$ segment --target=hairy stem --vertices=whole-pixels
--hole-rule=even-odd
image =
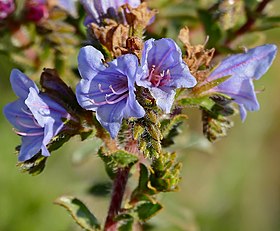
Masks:
[[[110,205],[104,228],[105,231],[116,231],[117,229],[117,223],[114,219],[117,214],[118,216],[119,211],[121,210],[121,206],[128,178],[130,170],[130,167],[126,167],[124,168],[119,168],[116,174],[116,176],[114,180],[112,196]]]

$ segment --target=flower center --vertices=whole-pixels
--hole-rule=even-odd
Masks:
[[[126,84],[119,85],[114,86],[110,85],[108,87],[104,87],[100,84],[98,84],[98,87],[99,91],[87,94],[88,95],[94,97],[89,100],[95,105],[98,106],[100,106],[108,104],[115,104],[128,97],[129,93],[128,87],[126,82]],[[97,98],[101,98],[101,99],[98,103]]]
[[[155,65],[152,65],[148,78],[148,82],[149,80],[155,87],[164,86],[169,82],[171,78],[170,71],[169,69],[165,70],[164,70],[160,72],[157,70]]]

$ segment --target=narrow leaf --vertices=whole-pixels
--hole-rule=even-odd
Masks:
[[[201,86],[197,87],[196,86],[193,90],[194,94],[199,95],[202,93],[207,91],[219,85],[227,80],[232,76],[230,75],[226,76],[225,76],[211,81]]]

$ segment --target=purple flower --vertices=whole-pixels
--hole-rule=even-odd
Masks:
[[[259,106],[254,89],[253,80],[257,80],[263,75],[264,75],[271,65],[275,57],[278,48],[274,45],[268,44],[267,45],[259,46],[244,53],[240,54],[232,55],[224,59],[220,64],[209,76],[206,81],[209,82],[220,78],[226,76],[231,76],[230,78],[219,85],[207,91],[207,92],[214,93],[218,92],[230,96],[239,106],[241,119],[244,121],[247,114],[246,110],[250,111],[254,111],[259,110]]]
[[[19,161],[25,161],[30,159],[39,152],[44,156],[49,156],[50,154],[47,148],[48,143],[63,129],[63,119],[69,119],[70,116],[65,109],[43,93],[39,93],[38,89],[34,82],[16,68],[11,73],[10,79],[12,87],[19,99],[5,106],[4,113],[9,122],[15,127],[16,133],[22,137],[22,143],[18,158]]]
[[[15,5],[14,0],[0,0],[0,20],[7,18],[10,14],[14,12],[15,8]]]
[[[101,24],[103,19],[106,18],[112,18],[116,19],[119,17],[118,12],[117,13],[119,7],[125,4],[129,4],[131,7],[135,8],[139,6],[141,2],[140,0],[89,0],[80,0],[82,5],[83,5],[87,13],[87,16],[84,23],[86,25],[92,22],[96,23],[97,24]],[[123,20],[123,18],[120,19]]]
[[[100,51],[90,46],[81,48],[78,59],[78,68],[82,78],[76,89],[77,98],[80,105],[84,108],[88,110],[96,111],[96,118],[106,130],[108,130],[112,138],[116,137],[120,128],[123,118],[135,117],[140,118],[144,116],[145,112],[144,110],[136,100],[134,90],[134,85],[138,68],[138,61],[136,56],[129,54],[121,56],[109,63],[107,67],[102,63],[103,56]]]
[[[180,49],[172,39],[164,38],[159,40],[150,39],[145,42],[142,57],[141,63],[143,71],[138,74],[137,81],[137,85],[145,87],[149,89],[151,94],[155,99],[157,104],[161,109],[167,113],[169,113],[171,109],[173,103],[177,88],[190,88],[196,86],[196,80],[191,74],[186,64],[182,59],[182,54]]]

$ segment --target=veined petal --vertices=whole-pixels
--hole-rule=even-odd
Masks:
[[[271,65],[276,55],[277,49],[275,45],[270,44],[266,44],[249,50],[245,53],[241,54],[232,55],[222,61],[219,65],[210,75],[202,85],[208,82],[221,78],[225,76],[231,76],[227,80],[223,82],[219,85],[205,92],[217,92],[225,94],[231,97],[239,106],[240,115],[243,122],[245,119],[247,114],[246,110],[250,111],[254,111],[259,110],[260,107],[254,89],[253,80],[258,79],[265,73]]]
[[[10,78],[11,85],[13,90],[17,96],[23,99],[26,99],[29,93],[29,88],[33,88],[35,91],[39,92],[38,88],[37,87],[33,81],[27,77],[27,76],[17,69],[13,69],[11,73]]]
[[[105,105],[98,107],[96,117],[97,119],[101,124],[110,134],[112,138],[115,138],[117,135],[120,129],[123,117],[123,110],[126,104],[126,100],[123,100],[115,104],[109,105]]]
[[[8,121],[17,129],[21,131],[25,131],[27,128],[27,126],[32,127],[34,126],[33,116],[27,113],[31,113],[26,105],[25,105],[23,100],[19,99],[15,101],[6,105],[3,110],[3,112]]]
[[[134,117],[137,118],[141,118],[145,115],[145,111],[141,105],[136,101],[136,99],[135,95],[133,91],[131,91],[128,98],[126,105],[123,112],[123,117],[126,118]]]
[[[150,90],[150,91],[152,95],[156,100],[157,105],[165,112],[168,113],[170,113],[176,92],[175,89],[173,89],[169,87],[158,88],[152,87]]]
[[[64,108],[52,100],[48,97],[43,95],[38,96],[40,95],[32,88],[30,88],[30,92],[26,100],[25,99],[25,103],[28,107],[32,113],[39,124],[43,127],[48,124],[53,124],[55,120],[56,121],[60,121],[62,124],[62,118],[67,118],[68,114]]]
[[[136,79],[136,76],[138,68],[138,60],[136,56],[131,54],[128,54],[120,56],[118,58],[112,61],[109,65],[108,71],[110,67],[111,67],[121,73],[125,76],[129,76],[129,78],[127,78],[128,83],[129,81],[129,86],[134,86],[134,83]]]
[[[267,44],[248,50],[247,52],[240,54],[232,55],[222,61],[219,66],[215,69],[207,79],[209,81],[230,75],[233,76],[230,78],[237,78],[235,77],[246,79],[250,78],[259,79],[263,75],[264,75],[271,65],[276,55],[277,49],[276,45],[271,44]]]
[[[163,38],[163,39],[156,40],[152,40],[152,46],[148,44],[147,48],[151,50],[146,50],[147,54],[147,61],[149,69],[150,69],[152,65],[155,65],[156,70],[160,71],[171,69],[177,65],[180,65],[182,61],[182,54],[180,49],[172,39],[167,38]]]
[[[256,97],[256,93],[254,91],[254,87],[253,83],[251,79],[247,79],[235,78],[236,79],[231,78],[230,79],[224,82],[211,90],[211,91],[215,92],[219,92],[227,95],[231,97],[237,103],[241,105],[242,104],[246,109],[250,111],[254,111],[259,110],[259,104]]]
[[[104,57],[100,51],[91,46],[86,46],[82,48],[81,47],[78,57],[78,67],[80,74],[81,75],[83,79],[88,79],[90,80],[101,71],[105,69],[105,67],[102,62],[102,59],[104,59]]]

